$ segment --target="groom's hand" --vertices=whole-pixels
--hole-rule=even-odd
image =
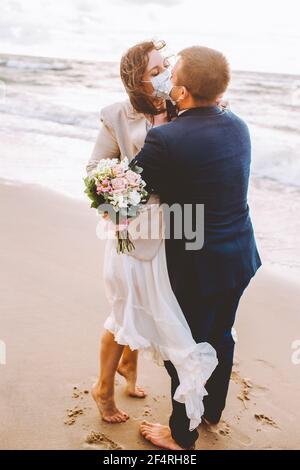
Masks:
[[[166,173],[165,164],[167,151],[161,134],[158,127],[156,128],[152,128],[147,134],[143,148],[141,150],[130,163],[131,168],[135,165],[139,166],[144,169],[141,175],[143,180],[147,183],[146,191],[150,192],[155,192],[159,194],[163,191],[165,183],[165,171]]]
[[[230,108],[229,103],[229,101],[227,100],[225,100],[221,98],[216,101],[217,107],[218,105],[221,109],[225,110],[223,109],[228,109]]]

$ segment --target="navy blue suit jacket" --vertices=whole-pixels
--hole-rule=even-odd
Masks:
[[[147,182],[147,188],[159,194],[162,202],[169,204],[204,204],[204,246],[196,251],[186,250],[185,239],[177,240],[172,237],[166,240],[166,250],[168,270],[172,287],[178,297],[189,295],[196,301],[197,295],[209,295],[217,292],[221,292],[247,284],[261,264],[255,241],[247,200],[247,195],[251,156],[251,143],[248,129],[245,123],[231,111],[214,106],[188,109],[175,120],[165,125],[153,128],[147,134],[144,146],[131,163],[143,167],[142,177]]]

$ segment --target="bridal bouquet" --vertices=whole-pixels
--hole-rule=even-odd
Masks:
[[[95,170],[92,171],[91,175],[84,178],[85,188],[85,192],[92,202],[91,207],[96,208],[101,215],[107,213],[109,217],[115,225],[117,241],[117,253],[124,253],[132,251],[135,247],[129,237],[128,230],[128,226],[130,219],[136,217],[148,199],[148,193],[145,189],[146,183],[141,179],[142,168],[135,166],[129,169],[129,162],[126,156],[122,161],[115,159],[101,159],[98,164]]]

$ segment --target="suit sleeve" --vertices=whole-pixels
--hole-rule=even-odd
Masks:
[[[165,144],[159,131],[154,128],[149,131],[146,137],[144,145],[140,152],[133,159],[130,164],[131,167],[135,165],[139,166],[143,168],[142,177],[147,184],[146,189],[150,192],[162,193],[163,189],[165,177],[166,159],[167,152]]]

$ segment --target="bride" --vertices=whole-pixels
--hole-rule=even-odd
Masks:
[[[136,249],[130,254],[116,254],[116,240],[108,239],[106,243],[103,273],[106,291],[111,310],[104,326],[106,330],[101,340],[100,355],[101,367],[98,382],[93,386],[92,395],[104,420],[111,423],[119,423],[128,420],[127,413],[117,408],[114,398],[114,378],[117,371],[127,379],[127,391],[129,395],[141,398],[145,397],[145,392],[136,386],[138,350],[143,352],[160,364],[169,359],[176,368],[181,383],[175,392],[174,398],[185,405],[187,415],[190,420],[190,430],[194,429],[200,424],[203,411],[203,397],[207,394],[204,386],[217,364],[215,350],[207,343],[196,344],[192,336],[189,326],[171,288],[167,270],[164,241],[162,237],[158,239],[135,240]],[[160,53],[164,43],[155,43],[151,41],[138,44],[129,49],[121,59],[120,74],[129,100],[104,107],[101,112],[101,127],[90,159],[86,167],[88,175],[92,172],[102,158],[125,158],[132,159],[142,147],[148,130],[153,126],[167,124],[172,118],[166,85],[169,74],[169,61]],[[146,212],[151,210],[151,217],[155,222],[160,216],[158,195],[152,195],[140,218],[141,223]]]

